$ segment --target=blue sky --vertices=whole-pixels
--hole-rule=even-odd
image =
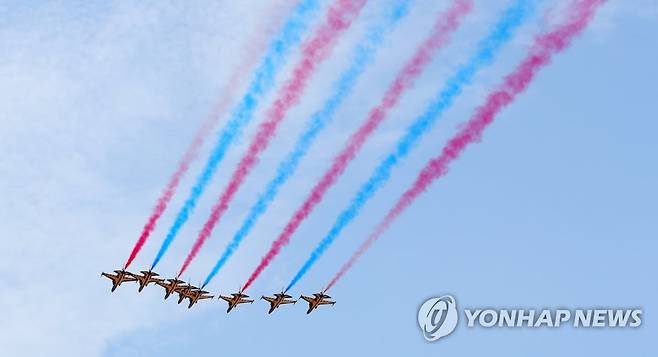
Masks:
[[[227,316],[223,302],[207,302],[191,310],[162,299],[161,289],[151,288],[138,295],[134,286],[121,287],[113,295],[98,273],[118,267],[125,260],[154,202],[195,131],[210,110],[254,28],[261,28],[269,7],[286,4],[287,0],[253,1],[199,1],[189,4],[173,1],[119,2],[6,2],[0,5],[0,94],[0,236],[4,245],[0,252],[0,351],[3,355],[138,356],[145,355],[176,356],[182,353],[300,354],[471,355],[502,351],[512,356],[655,354],[657,284],[655,280],[658,227],[658,145],[654,87],[658,79],[658,7],[654,1],[608,1],[584,34],[537,77],[529,90],[499,116],[478,145],[472,146],[444,178],[415,203],[331,293],[339,303],[306,317],[299,303],[267,316],[265,303],[258,301]],[[447,1],[419,1],[389,37],[362,78],[265,216],[209,289],[226,294],[238,288],[343,142],[378,99]],[[294,238],[292,243],[252,287],[253,297],[284,287],[377,163],[489,28],[509,0],[477,1],[473,13],[380,129]],[[565,1],[545,0],[537,16],[525,25],[492,66],[483,71],[419,145],[338,241],[296,287],[292,295],[315,292],[328,280],[460,123],[522,56],[533,35],[555,19],[544,11]],[[459,329],[451,336],[431,345],[423,340],[416,323],[416,309],[427,297],[453,293],[460,307],[643,307],[644,325],[637,330]],[[322,104],[336,77],[347,67],[351,48],[384,7],[373,0],[315,75],[299,105],[295,107],[194,264],[185,279],[202,280],[311,115]],[[220,167],[214,183],[159,268],[164,276],[174,274],[254,131],[271,95]],[[177,209],[169,209],[133,267],[149,265]],[[199,160],[184,181],[180,192],[185,193],[202,166]],[[280,85],[298,56],[297,51],[277,78]],[[178,208],[185,196],[177,195],[170,207]]]

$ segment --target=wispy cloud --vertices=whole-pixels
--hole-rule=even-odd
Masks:
[[[210,2],[198,7],[186,7],[176,2],[149,4],[126,3],[103,6],[80,6],[17,4],[15,9],[0,8],[1,17],[0,34],[3,50],[0,56],[0,153],[1,234],[3,247],[0,251],[0,290],[0,305],[3,312],[0,339],[4,355],[100,355],[108,337],[125,330],[148,325],[177,316],[178,312],[158,307],[147,309],[132,290],[110,296],[107,283],[98,278],[100,271],[115,268],[136,234],[136,230],[176,160],[209,109],[231,59],[226,54],[242,46],[234,35],[254,26],[258,16],[246,16],[239,7]],[[170,148],[173,157],[158,157],[161,136],[174,138]],[[225,24],[238,17],[244,20],[228,33]],[[155,159],[155,165],[146,166],[147,158]]]

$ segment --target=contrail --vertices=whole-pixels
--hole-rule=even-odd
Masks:
[[[320,7],[320,0],[301,0],[279,33],[271,43],[267,53],[261,62],[247,91],[237,106],[233,111],[230,119],[221,132],[201,174],[198,178],[189,195],[177,215],[152,264],[151,269],[156,266],[175,238],[182,227],[187,221],[192,211],[211,180],[219,164],[222,160],[233,141],[252,118],[254,112],[260,101],[273,87],[275,74],[281,68],[294,46],[299,43],[309,23]]]
[[[487,65],[492,63],[502,47],[513,37],[514,33],[520,26],[533,12],[537,4],[536,0],[521,0],[514,3],[507,9],[489,34],[480,42],[474,55],[459,67],[452,77],[448,79],[444,86],[423,114],[416,119],[408,128],[405,134],[398,142],[394,150],[383,159],[377,167],[374,173],[361,188],[344,211],[338,217],[336,221],[325,237],[319,243],[288,285],[287,290],[297,283],[324,253],[347,225],[357,216],[364,205],[389,178],[392,170],[409,152],[422,137],[452,104],[455,98],[459,96],[466,85],[470,84],[478,71]]]
[[[316,29],[315,33],[304,45],[302,49],[302,56],[292,73],[292,77],[279,92],[272,106],[266,113],[266,119],[260,126],[247,152],[242,158],[231,179],[217,202],[213,207],[210,216],[204,225],[179,271],[178,277],[184,272],[200,250],[229,205],[233,197],[257,162],[260,153],[266,149],[271,139],[276,133],[277,127],[283,120],[288,110],[297,103],[308,81],[318,65],[326,59],[340,35],[349,28],[368,0],[335,0],[328,10],[324,23]]]
[[[333,93],[325,102],[322,108],[313,114],[304,133],[298,138],[294,148],[283,161],[279,164],[276,175],[267,185],[265,191],[260,194],[255,204],[251,207],[249,214],[208,275],[203,285],[206,286],[214,277],[238,247],[240,243],[249,233],[259,218],[268,209],[269,205],[277,195],[280,188],[296,170],[300,161],[304,157],[317,136],[332,120],[337,109],[345,98],[349,96],[359,77],[371,62],[385,35],[407,14],[413,0],[398,0],[394,5],[392,10],[387,10],[387,16],[382,23],[378,23],[367,30],[365,38],[353,49],[353,59],[349,67],[335,84]]]
[[[254,65],[266,46],[266,38],[280,25],[276,20],[281,16],[273,16],[274,20],[268,22],[254,33],[258,36],[249,42],[242,52],[241,59],[231,73],[230,77],[220,91],[221,95],[208,117],[199,129],[190,145],[178,165],[176,170],[165,187],[145,225],[124,266],[126,270],[139,253],[153,231],[159,219],[166,209],[182,179],[189,169],[190,164],[197,158],[200,149],[216,126],[221,117],[233,101],[236,94],[235,87]],[[276,8],[287,7],[284,3],[289,3],[291,0],[284,0],[277,4]],[[277,9],[273,8],[266,13],[273,15],[278,15]]]
[[[365,123],[352,136],[343,150],[334,159],[332,165],[313,189],[303,204],[295,213],[276,240],[272,244],[270,250],[262,258],[260,263],[252,273],[243,288],[249,287],[265,268],[278,254],[283,246],[288,244],[292,235],[301,223],[321,200],[325,193],[342,173],[350,161],[354,158],[369,136],[386,117],[389,110],[395,106],[406,89],[410,88],[415,80],[440,48],[444,46],[449,37],[459,25],[460,21],[471,9],[471,0],[455,0],[449,10],[439,16],[432,30],[431,34],[418,48],[414,55],[401,71],[386,92],[380,103],[371,111]]]
[[[598,6],[606,0],[580,0],[573,3],[565,22],[557,26],[554,30],[536,37],[533,45],[528,55],[513,72],[506,76],[501,86],[489,94],[484,104],[477,109],[475,114],[445,145],[440,155],[430,161],[422,170],[413,184],[401,197],[369,237],[357,250],[327,285],[328,290],[339,280],[382,234],[390,225],[431,183],[447,173],[449,164],[458,158],[468,145],[479,140],[486,127],[492,123],[498,113],[513,102],[528,86],[541,68],[549,64],[553,56],[567,48],[573,38],[582,32],[589,22]]]

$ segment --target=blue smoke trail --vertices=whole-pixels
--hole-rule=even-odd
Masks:
[[[274,87],[274,76],[284,63],[292,48],[300,42],[303,33],[314,16],[320,8],[320,0],[301,0],[280,32],[273,40],[246,93],[239,104],[233,111],[230,119],[223,129],[201,174],[198,178],[189,195],[176,217],[152,264],[151,269],[156,266],[175,238],[182,227],[187,221],[197,202],[211,180],[219,164],[224,157],[230,145],[252,118],[256,107],[265,94]]]
[[[300,161],[305,155],[316,137],[332,119],[337,109],[343,101],[350,93],[356,83],[359,76],[372,61],[377,48],[381,43],[385,34],[406,15],[413,0],[398,0],[382,24],[377,24],[368,29],[365,39],[356,46],[353,53],[353,59],[350,66],[335,84],[333,95],[325,102],[323,107],[312,116],[305,131],[299,138],[294,148],[279,165],[276,175],[268,184],[250,210],[249,214],[205,280],[203,287],[209,283],[237,249],[240,243],[249,233],[259,218],[266,210],[277,194],[280,188],[296,170]]]
[[[479,45],[476,53],[458,69],[456,73],[448,80],[444,87],[422,115],[415,120],[397,144],[395,150],[387,155],[350,203],[348,207],[340,215],[328,233],[320,242],[289,284],[286,291],[293,287],[305,274],[328,248],[344,229],[358,214],[363,206],[388,179],[392,170],[408,153],[424,134],[441,116],[446,109],[450,107],[454,100],[462,91],[463,87],[471,82],[479,69],[493,62],[494,58],[503,45],[511,39],[514,32],[535,9],[537,0],[517,0],[511,7],[507,9],[492,31]]]

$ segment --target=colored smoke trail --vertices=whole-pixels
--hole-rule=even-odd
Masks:
[[[165,187],[145,225],[125,264],[124,269],[128,268],[139,253],[153,231],[159,219],[166,209],[183,177],[187,172],[191,164],[197,157],[200,149],[217,124],[222,115],[233,101],[236,95],[235,87],[254,65],[256,61],[265,49],[267,36],[271,34],[277,26],[277,21],[272,21],[256,32],[256,38],[248,42],[249,46],[245,46],[241,59],[220,91],[221,95],[208,117],[197,132],[192,142],[179,163],[176,170]],[[273,8],[267,13],[277,15],[278,11]],[[288,7],[283,4],[277,4],[277,8]]]
[[[266,149],[271,139],[276,133],[278,126],[283,120],[288,110],[297,103],[304,90],[305,86],[317,67],[330,53],[336,41],[351,25],[368,0],[335,0],[328,10],[325,21],[315,32],[302,48],[302,55],[292,74],[292,79],[285,84],[278,94],[272,106],[266,113],[266,119],[261,125],[247,152],[240,161],[229,183],[212,209],[210,216],[204,225],[179,271],[178,276],[182,274],[197,255],[228,207],[233,197],[257,162],[260,153]]]
[[[233,111],[230,119],[222,130],[201,174],[198,178],[189,195],[177,215],[152,264],[151,270],[157,265],[177,235],[179,231],[189,218],[192,211],[214,175],[217,167],[224,157],[228,149],[235,139],[252,118],[255,110],[261,99],[273,88],[275,74],[281,68],[293,47],[300,42],[301,38],[313,16],[320,7],[320,0],[301,0],[280,32],[270,45],[267,53],[255,73],[254,77],[245,94],[238,105]]]
[[[124,269],[127,269],[139,253],[157,224],[157,222],[166,209],[168,204],[172,198],[182,178],[189,168],[190,165],[196,157],[200,148],[205,140],[208,130],[213,126],[214,122],[207,121],[202,127],[196,135],[192,143],[179,163],[177,169],[171,177],[168,183],[162,193],[157,202],[128,258],[124,265]]]
[[[412,86],[414,81],[438,51],[448,41],[449,35],[455,31],[464,15],[471,11],[471,0],[455,0],[450,8],[439,16],[433,28],[430,36],[420,45],[411,59],[400,72],[385,94],[380,103],[370,112],[366,121],[351,137],[343,150],[334,159],[332,165],[313,189],[303,204],[295,213],[276,240],[272,243],[271,247],[244,285],[244,289],[250,286],[260,274],[278,254],[283,246],[288,244],[291,237],[304,219],[311,213],[313,208],[320,202],[326,192],[342,173],[361,148],[370,135],[386,117],[390,109],[396,105],[404,92]]]
[[[427,189],[429,185],[447,173],[449,164],[458,158],[470,143],[479,141],[483,132],[493,121],[498,113],[513,102],[528,86],[541,68],[549,64],[553,56],[567,48],[573,38],[582,32],[589,22],[598,6],[602,4],[605,0],[580,0],[575,2],[570,10],[568,19],[553,30],[536,38],[528,56],[524,59],[512,73],[506,76],[501,87],[489,94],[484,104],[477,109],[473,117],[447,142],[439,156],[431,160],[422,170],[413,184],[400,198],[394,206],[367,239],[327,285],[327,289],[331,288],[354,264],[370,247],[402,212],[411,205],[416,198]]]
[[[359,77],[371,62],[386,33],[392,29],[407,13],[413,0],[398,0],[382,24],[378,23],[367,30],[366,38],[359,42],[353,52],[353,59],[349,67],[334,85],[334,93],[325,102],[322,108],[312,116],[305,131],[298,139],[293,149],[278,167],[276,175],[267,185],[265,191],[260,194],[256,202],[251,208],[247,217],[230,242],[207,277],[203,285],[206,286],[214,277],[237,249],[242,240],[247,236],[257,221],[265,212],[277,194],[280,188],[296,170],[300,161],[304,157],[317,136],[333,118],[336,111],[345,98],[349,96]]]
[[[407,129],[406,133],[397,143],[395,149],[384,158],[377,167],[374,173],[359,190],[345,210],[341,212],[336,221],[325,237],[319,243],[288,285],[288,289],[295,285],[318,260],[341,233],[346,226],[359,214],[362,208],[375,193],[381,187],[387,182],[393,169],[410,151],[423,136],[452,104],[455,98],[460,95],[464,86],[470,84],[479,70],[492,63],[503,45],[510,41],[516,31],[520,26],[534,11],[537,2],[533,0],[520,0],[512,4],[503,14],[490,33],[480,42],[474,55],[458,68],[454,75],[449,78],[425,112],[416,119]]]

